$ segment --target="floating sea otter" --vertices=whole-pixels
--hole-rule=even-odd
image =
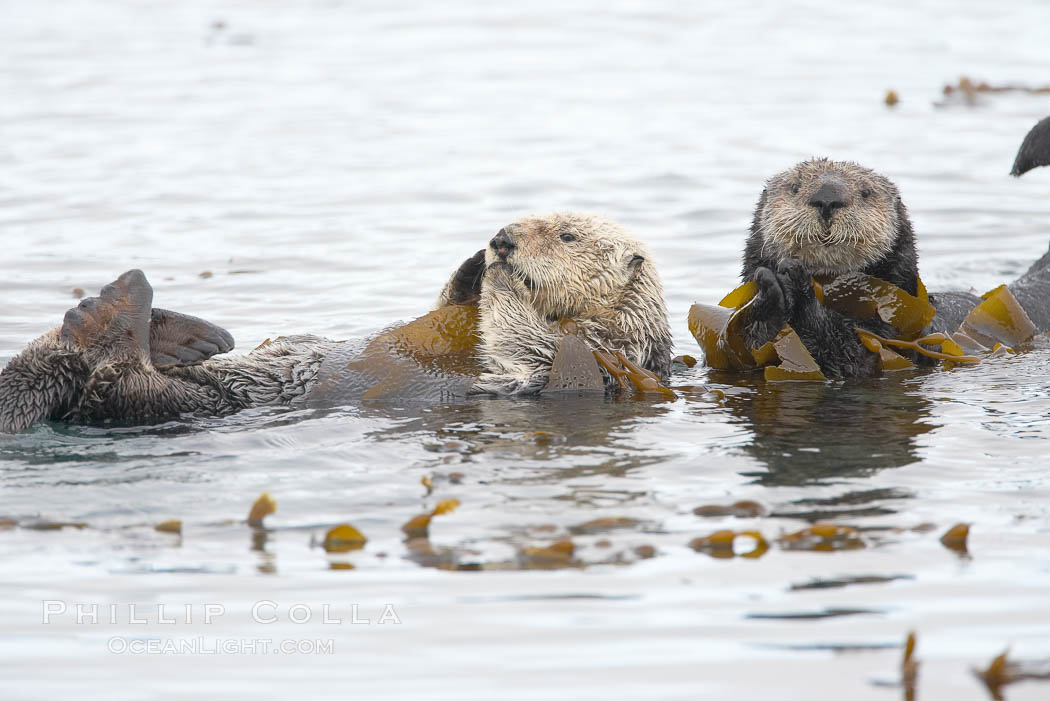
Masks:
[[[62,326],[36,340],[0,372],[0,431],[17,431],[45,418],[87,423],[148,424],[187,414],[221,416],[259,405],[328,406],[366,398],[431,401],[471,395],[527,395],[545,390],[612,389],[630,381],[644,391],[669,392],[658,383],[670,370],[671,337],[660,282],[647,248],[639,240],[608,220],[576,214],[558,214],[528,218],[501,229],[487,249],[466,260],[447,285],[436,310],[413,322],[386,330],[366,343],[339,342],[305,334],[268,341],[245,356],[212,357],[233,349],[231,335],[205,320],[152,308],[152,289],[141,271],[131,270],[67,313]]]
[[[749,284],[723,302],[739,309],[735,316],[698,304],[690,311],[690,328],[707,351],[707,364],[736,370],[787,360],[789,373],[766,372],[776,379],[818,379],[823,376],[858,377],[874,375],[897,357],[883,345],[902,345],[926,353],[928,344],[948,344],[948,355],[966,359],[957,343],[1000,341],[978,317],[985,313],[982,298],[965,292],[926,293],[919,278],[914,234],[897,188],[889,179],[855,163],[816,159],[803,162],[769,180],[759,200],[744,254],[742,279]],[[1020,330],[1012,338],[1022,339],[1025,331],[1050,331],[1050,252],[1035,263],[1021,278],[996,292],[984,307],[1008,307]],[[1013,169],[1015,175],[1050,161],[1050,121],[1041,121],[1024,140]],[[967,320],[970,324],[961,336],[946,337]]]

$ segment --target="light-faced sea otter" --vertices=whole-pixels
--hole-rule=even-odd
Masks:
[[[395,326],[366,343],[339,342],[305,334],[269,341],[247,355],[220,356],[234,346],[231,335],[204,320],[152,308],[153,292],[142,271],[132,270],[67,312],[62,325],[33,342],[0,372],[0,431],[12,432],[48,418],[83,423],[150,424],[188,415],[224,416],[257,405],[322,406],[369,398],[430,401],[472,395],[528,395],[546,388],[564,336],[562,329],[569,319],[580,347],[613,352],[663,377],[670,368],[671,336],[659,279],[648,251],[638,239],[608,220],[576,214],[556,214],[525,218],[500,230],[483,254],[464,262],[442,294],[441,306],[459,304],[464,311],[433,322],[422,344]],[[599,388],[617,386],[594,365],[585,369]]]
[[[623,355],[632,362],[665,378],[670,371],[672,339],[661,284],[647,248],[616,223],[601,217],[576,214],[558,214],[545,217],[527,217],[501,229],[487,248],[466,261],[453,276],[438,299],[438,306],[478,302],[480,310],[481,354],[486,370],[476,385],[476,390],[498,394],[532,393],[543,387],[563,334],[559,328],[559,318],[566,317],[576,320],[581,337],[594,349]],[[606,374],[607,385],[614,386],[614,379]]]

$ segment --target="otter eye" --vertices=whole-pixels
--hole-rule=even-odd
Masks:
[[[797,183],[792,183],[790,187],[791,192],[794,194],[798,194],[800,190],[800,185]]]
[[[866,199],[871,195],[871,191],[867,188],[863,188],[860,192],[862,198]]]
[[[564,233],[560,235],[560,239],[564,242],[571,242],[577,240],[577,237],[573,234],[568,233]]]

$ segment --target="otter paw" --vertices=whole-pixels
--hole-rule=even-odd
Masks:
[[[476,302],[481,292],[483,278],[485,274],[485,249],[482,249],[462,263],[454,275],[448,294],[449,303],[458,304],[471,304]]]
[[[153,291],[141,270],[130,270],[122,275],[115,281],[103,287],[98,297],[86,298],[65,314],[60,333],[62,340],[68,344],[83,349],[101,348],[108,353],[148,353],[149,347],[150,315]]]
[[[809,270],[799,260],[787,260],[780,264],[777,275],[781,287],[789,301],[789,307],[794,311],[816,299]]]
[[[166,310],[154,308],[151,315],[149,350],[152,364],[158,368],[178,367],[196,365],[215,355],[228,352],[234,348],[234,339],[227,331],[203,319]]]
[[[754,304],[755,316],[778,327],[786,323],[791,314],[791,296],[782,283],[781,277],[768,268],[760,267],[754,273],[753,280],[758,284],[758,291],[756,295]]]

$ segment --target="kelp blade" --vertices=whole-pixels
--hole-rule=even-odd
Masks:
[[[783,329],[774,341],[773,346],[781,362],[779,366],[767,366],[763,369],[766,381],[822,381],[826,379],[820,368],[797,334],[788,324]]]
[[[902,289],[882,279],[860,273],[848,273],[823,282],[823,304],[828,308],[859,321],[864,321],[878,318],[895,327],[903,339],[914,340],[934,318],[936,309],[929,303],[925,288],[919,281],[918,296],[914,296]]]
[[[689,310],[688,319],[689,329],[705,353],[705,364],[712,368],[726,370],[745,370],[754,368],[756,364],[752,354],[737,331],[740,315],[750,310],[743,309],[732,310],[719,306],[695,304]]]
[[[1011,347],[1019,346],[1031,340],[1038,330],[1006,285],[1001,285],[982,296],[983,301],[970,312],[959,327],[959,331],[982,344],[991,348],[998,342]]]
[[[732,309],[736,309],[744,305],[756,296],[758,291],[758,285],[755,281],[750,281],[738,287],[724,297],[718,304],[718,306]]]

